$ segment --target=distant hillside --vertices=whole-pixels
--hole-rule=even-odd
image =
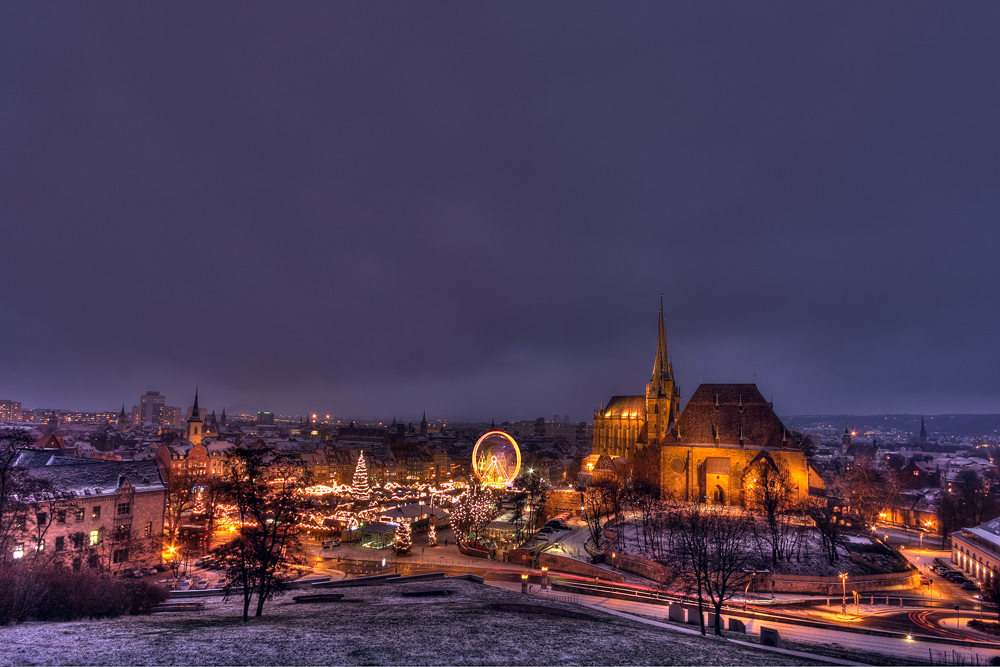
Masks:
[[[925,420],[926,429],[929,434],[964,436],[989,435],[1000,435],[1000,414],[953,414],[931,415],[887,414],[883,415],[798,415],[781,417],[786,426],[793,429],[831,427],[841,430],[846,428],[857,431],[878,430],[885,432],[892,429],[915,434],[919,433],[921,418]]]

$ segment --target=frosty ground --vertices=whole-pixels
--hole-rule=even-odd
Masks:
[[[767,651],[734,645],[721,639],[679,634],[575,604],[541,599],[469,581],[451,579],[430,584],[453,591],[448,597],[416,598],[401,595],[415,586],[389,585],[336,589],[346,594],[344,601],[327,604],[293,604],[288,596],[269,604],[263,617],[243,624],[237,603],[210,597],[203,612],[166,613],[110,620],[28,624],[0,628],[0,665],[586,665],[673,665],[768,665],[825,664]]]

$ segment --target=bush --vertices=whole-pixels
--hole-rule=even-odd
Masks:
[[[986,622],[975,619],[967,622],[967,626],[980,631],[996,635],[1000,635],[1000,623],[994,622]]]
[[[166,598],[166,592],[141,580],[129,580],[87,571],[76,572],[56,565],[39,565],[29,562],[0,565],[0,625],[36,620],[41,621],[68,621],[86,617],[91,619],[115,617],[120,615],[149,613],[151,608]]]

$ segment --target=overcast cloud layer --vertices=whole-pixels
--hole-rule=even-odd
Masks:
[[[659,293],[665,293],[669,348],[685,401],[700,382],[756,382],[781,413],[998,412],[1000,193],[1000,5],[993,3],[314,3],[23,3],[0,7],[0,396],[34,407],[109,409],[133,405],[146,389],[164,392],[168,404],[188,406],[196,381],[209,408],[383,416],[497,420],[568,414],[580,421],[613,393],[642,393],[653,363]]]

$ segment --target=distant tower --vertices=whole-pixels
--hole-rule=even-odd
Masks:
[[[219,423],[222,425],[226,425],[227,421],[226,409],[224,407],[221,415]]]
[[[128,418],[125,413],[124,404],[123,404],[120,412],[117,419],[117,427],[120,433],[124,433],[128,428]]]
[[[846,455],[852,443],[852,438],[851,433],[849,429],[845,428],[841,443],[841,454]]]
[[[198,394],[198,390],[196,387],[196,394],[194,399],[194,403],[191,414],[187,424],[187,440],[194,444],[200,444],[204,436],[202,421],[200,417]]]
[[[657,350],[652,375],[646,390],[646,423],[648,444],[662,444],[665,436],[678,416],[680,399],[679,390],[674,380],[673,369],[668,357],[665,330],[662,293],[659,314]]]
[[[426,419],[426,411],[424,411],[422,419],[420,423],[420,434],[427,434],[428,430],[428,423]]]
[[[927,444],[927,433],[924,422],[924,418],[922,416],[921,421],[921,426],[919,434],[919,442],[922,446]]]

